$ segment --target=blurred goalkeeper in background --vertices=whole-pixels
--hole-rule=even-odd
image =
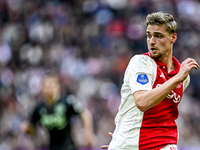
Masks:
[[[88,142],[88,146],[90,149],[93,145],[93,128],[91,115],[89,111],[81,105],[81,103],[76,99],[74,95],[68,95],[64,97],[61,96],[60,89],[60,85],[58,77],[54,74],[51,73],[46,75],[43,82],[43,87],[42,91],[44,98],[44,99],[41,103],[37,105],[30,117],[30,122],[24,122],[22,125],[22,130],[28,133],[33,134],[35,130],[36,124],[37,123],[38,123],[44,127],[49,131],[50,139],[49,146],[49,150],[77,150],[77,149],[73,141],[73,139],[71,135],[71,126],[70,121],[73,115],[80,115],[83,122],[83,124],[85,131],[85,135]]]

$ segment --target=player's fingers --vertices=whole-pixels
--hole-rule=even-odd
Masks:
[[[192,58],[188,58],[182,62],[183,65],[187,65],[186,64],[197,62]]]
[[[194,63],[193,67],[194,66],[193,68],[198,69],[199,67],[198,63]]]
[[[199,66],[195,64],[191,67],[197,69],[199,68]]]
[[[104,145],[100,147],[102,148],[100,149],[108,149],[109,145]]]
[[[193,68],[198,69],[199,68],[199,64],[193,59],[192,58],[188,58],[184,61],[183,62],[181,65],[181,68],[188,68],[190,70]]]
[[[113,137],[113,133],[109,132],[108,135],[112,138]]]
[[[198,70],[199,67],[199,64],[195,61],[195,64]]]
[[[192,61],[192,58],[188,58],[181,63],[183,64],[187,64]]]
[[[196,61],[192,58],[188,58],[187,61],[189,62],[194,61],[192,62]]]
[[[198,69],[199,68],[199,64],[194,60],[192,61],[188,64],[191,68],[192,69],[193,68]]]
[[[193,58],[191,62],[193,63],[191,64],[195,66],[192,68],[198,69],[199,67],[199,65]]]

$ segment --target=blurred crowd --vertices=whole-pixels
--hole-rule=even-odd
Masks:
[[[75,94],[85,107],[86,107],[92,112],[96,139],[95,149],[99,149],[101,145],[109,143],[110,139],[107,133],[114,130],[114,118],[120,102],[120,91],[123,80],[124,71],[131,57],[136,54],[147,52],[145,28],[144,23],[147,14],[157,11],[167,12],[173,14],[178,24],[178,38],[174,46],[174,56],[181,62],[188,57],[192,57],[200,63],[200,0],[188,0],[0,0],[0,150],[19,149],[38,149],[46,146],[48,142],[48,135],[42,127],[34,137],[22,133],[20,127],[21,122],[27,119],[29,115],[35,106],[41,99],[41,90],[42,78],[46,71],[52,70],[58,73],[61,83],[63,96],[69,93]],[[191,83],[185,92],[180,107],[180,115],[177,121],[180,133],[179,142],[179,146],[180,150],[200,150],[200,70],[192,70],[190,75],[191,79]],[[74,137],[80,148],[84,148],[85,146],[81,123],[76,117],[74,120]]]

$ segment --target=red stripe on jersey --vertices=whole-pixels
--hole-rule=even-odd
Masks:
[[[178,105],[182,97],[183,91],[183,83],[181,82],[165,99],[155,106],[151,108],[145,112],[144,113],[142,124],[140,131],[139,144],[139,150],[158,150],[164,147],[169,144],[177,144],[178,135],[177,126],[175,122],[175,118],[176,120],[178,116]],[[163,63],[154,60],[157,65],[157,76],[153,86],[153,88],[155,88],[163,83],[172,77],[176,74],[177,74],[180,68],[180,63],[173,56],[173,61],[176,66],[176,69],[169,73],[167,72],[167,68]],[[144,55],[148,55],[150,58],[149,53],[145,53]]]

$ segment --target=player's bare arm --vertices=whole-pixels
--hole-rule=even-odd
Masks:
[[[88,147],[92,148],[94,145],[95,140],[94,137],[95,137],[93,133],[92,117],[92,116],[89,110],[87,109],[85,109],[81,114],[81,116],[85,130],[85,135],[88,143]]]
[[[187,78],[188,75],[192,68],[198,69],[199,67],[198,63],[193,59],[191,58],[187,58],[186,60],[182,62],[179,72],[179,73],[172,78],[167,81],[163,84],[158,87],[148,91],[144,90],[140,91],[138,91],[133,94],[136,105],[140,110],[144,112],[145,111],[154,106],[163,100],[178,84]]]

